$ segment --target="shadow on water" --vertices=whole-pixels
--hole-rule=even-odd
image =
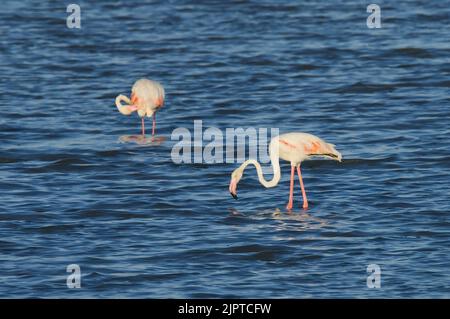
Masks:
[[[162,144],[166,139],[167,138],[163,136],[159,136],[151,137],[153,136],[133,135],[124,135],[120,136],[119,141],[121,143],[133,143],[145,146],[158,146]]]
[[[328,225],[328,221],[324,219],[316,217],[308,213],[307,210],[303,209],[299,211],[290,211],[282,210],[278,208],[261,210],[260,212],[246,214],[234,208],[229,208],[230,214],[225,218],[229,221],[240,218],[238,219],[249,221],[273,220],[278,222],[277,227],[278,229],[283,230],[283,228],[291,230],[295,229],[299,231],[314,229],[319,229]]]

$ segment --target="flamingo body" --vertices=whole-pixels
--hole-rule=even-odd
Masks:
[[[313,156],[321,156],[335,158],[341,161],[341,154],[335,150],[335,145],[326,142],[317,136],[307,133],[299,133],[288,133],[280,135],[272,139],[271,143],[277,143],[279,156],[283,160],[291,162],[291,164],[296,165]]]
[[[295,168],[299,177],[303,199],[303,208],[308,208],[308,203],[301,173],[300,166],[303,161],[314,156],[319,156],[333,159],[340,162],[343,156],[336,150],[334,145],[326,142],[320,138],[312,134],[297,132],[283,134],[273,138],[269,145],[269,151],[273,172],[273,178],[269,181],[265,180],[262,171],[261,165],[254,159],[250,159],[246,161],[232,173],[229,189],[232,196],[237,199],[237,185],[241,178],[246,167],[251,164],[254,165],[257,171],[259,182],[267,188],[276,186],[280,180],[281,176],[279,161],[280,158],[291,163],[291,173],[289,201],[287,207],[288,211],[292,209],[293,201],[293,192]]]
[[[132,88],[131,101],[137,108],[138,115],[141,117],[145,116],[150,117],[158,110],[163,106],[165,96],[165,92],[163,87],[158,82],[146,79],[141,79],[136,81]]]

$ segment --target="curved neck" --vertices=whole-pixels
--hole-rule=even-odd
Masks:
[[[120,113],[124,115],[130,115],[133,111],[133,110],[130,105],[131,103],[130,99],[127,97],[123,95],[118,95],[115,100],[116,106]],[[123,105],[121,102],[123,101],[129,105]]]
[[[129,98],[124,95],[120,94],[122,95],[118,95],[115,100],[115,103],[118,108],[121,108],[125,106],[121,102],[123,101],[128,104],[131,104],[131,102]]]
[[[240,168],[241,168],[243,172],[247,166],[251,164],[255,166],[257,173],[259,181],[264,187],[268,188],[276,186],[280,180],[281,176],[280,168],[279,163],[279,158],[278,153],[272,152],[271,151],[270,157],[273,170],[273,175],[272,180],[269,181],[265,179],[262,170],[261,165],[255,160],[254,159],[250,159],[246,161],[242,164]]]

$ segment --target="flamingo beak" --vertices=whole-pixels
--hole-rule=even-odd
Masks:
[[[234,179],[232,179],[229,186],[229,191],[232,197],[237,200],[238,199],[236,190],[237,186],[237,181]]]
[[[234,199],[237,199],[237,195],[236,190],[237,186],[237,182],[236,180],[232,178],[230,183],[230,187],[229,188],[231,196],[233,196]]]

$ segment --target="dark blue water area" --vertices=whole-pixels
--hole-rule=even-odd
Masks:
[[[66,28],[66,1],[13,1],[5,0],[0,9],[0,297],[27,298],[166,298],[268,297],[279,298],[450,298],[450,31],[450,7],[448,1],[376,1],[381,9],[381,29],[369,29],[366,24],[368,1],[77,1],[81,9],[81,29]],[[193,129],[194,120],[203,120],[203,128],[279,128],[280,133],[301,131],[315,134],[336,145],[343,156],[342,163],[320,159],[303,163],[302,171],[311,207],[302,211],[299,185],[295,185],[295,209],[289,213],[285,208],[288,199],[290,163],[281,162],[282,177],[278,187],[267,189],[259,184],[254,169],[249,167],[239,185],[239,201],[233,200],[227,191],[230,175],[239,163],[197,164],[177,164],[172,161],[172,132],[177,128]],[[122,116],[113,103],[118,94],[129,94],[133,82],[143,76],[161,82],[166,90],[166,104],[157,116],[157,134],[167,139],[158,147],[119,142],[120,136],[140,133],[138,115]],[[81,289],[68,289],[66,266],[77,263],[81,268]],[[367,288],[368,264],[381,266],[381,288]]]

